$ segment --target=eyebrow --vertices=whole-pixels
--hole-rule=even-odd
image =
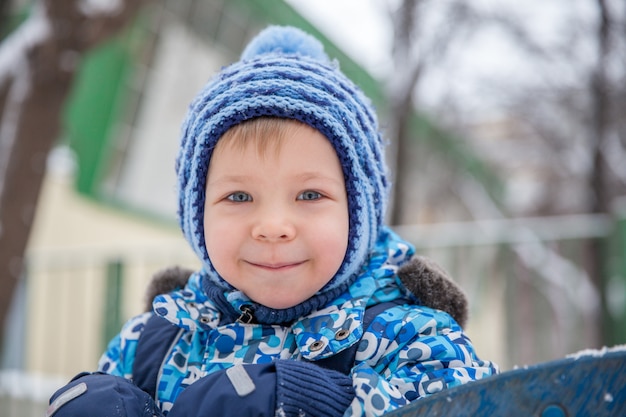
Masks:
[[[324,172],[312,171],[308,172],[301,173],[295,176],[295,178],[303,182],[311,180],[322,180],[329,181],[335,183],[339,185],[344,185],[343,177],[341,181],[324,174]],[[227,184],[231,183],[238,184],[244,183],[253,178],[249,175],[224,175],[213,180],[209,179],[207,182],[207,185],[213,185],[225,183]]]
[[[251,177],[252,176],[244,175],[226,175],[219,177],[216,179],[210,179],[207,181],[207,185],[212,185],[224,183],[243,183],[248,181]]]
[[[325,180],[333,182],[339,184],[344,185],[344,180],[342,175],[341,181],[324,174],[323,172],[313,171],[311,172],[305,172],[295,176],[299,179],[303,181],[314,180]]]

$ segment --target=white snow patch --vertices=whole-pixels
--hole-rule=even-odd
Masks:
[[[91,16],[114,15],[121,13],[123,6],[123,0],[81,0],[78,5],[82,13],[87,16]]]
[[[13,398],[27,399],[39,402],[47,402],[50,396],[59,388],[68,382],[68,378],[59,376],[50,376],[16,370],[4,370],[0,372],[0,394],[5,394]]]
[[[602,357],[609,353],[618,352],[626,352],[626,344],[622,345],[617,345],[613,347],[604,347],[600,349],[585,349],[578,352],[573,353],[566,355],[566,358],[570,358],[576,360],[587,357]]]
[[[32,49],[33,46],[39,44],[51,34],[51,26],[43,7],[38,2],[33,8],[31,16],[19,27],[0,44],[0,83],[4,82],[7,77],[16,75],[20,73],[22,63],[26,58],[26,52]]]

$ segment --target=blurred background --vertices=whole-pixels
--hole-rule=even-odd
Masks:
[[[214,72],[237,58],[248,40],[268,24],[295,25],[320,38],[329,54],[375,103],[389,144],[388,157],[395,183],[388,223],[447,270],[469,295],[471,317],[467,330],[481,357],[498,362],[503,370],[560,358],[569,353],[626,343],[626,2],[615,0],[304,0],[0,0],[0,319],[0,414],[10,416],[41,416],[51,393],[79,371],[93,370],[102,351],[126,319],[143,311],[145,286],[155,272],[172,264],[195,268],[199,265],[177,228],[174,165],[180,124],[190,100]]]

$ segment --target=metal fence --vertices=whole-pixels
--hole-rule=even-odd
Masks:
[[[119,331],[124,321],[141,312],[145,303],[144,293],[149,281],[155,272],[175,264],[196,268],[198,263],[182,241],[181,244],[139,248],[126,246],[81,248],[59,251],[32,252],[28,254],[27,270],[11,306],[0,371],[0,416],[14,417],[43,416],[50,395],[74,375],[82,371],[95,370],[99,358],[109,340]]]
[[[571,216],[567,217],[399,227],[397,231],[416,246],[418,253],[428,256],[444,267],[466,292],[470,303],[470,322],[467,330],[481,357],[499,362],[503,370],[553,359],[582,349],[598,347],[601,316],[601,294],[591,282],[588,263],[590,244],[614,242],[620,222],[606,216]],[[127,318],[141,311],[145,286],[154,272],[166,266],[177,265],[196,266],[193,256],[179,248],[154,248],[134,249],[114,248],[105,250],[83,250],[77,253],[30,253],[28,273],[15,300],[0,374],[0,413],[4,416],[40,416],[44,413],[48,396],[66,380],[79,371],[93,369],[107,341]],[[626,286],[622,273],[613,274],[609,283],[615,296],[609,298],[610,310],[619,317],[624,317]]]

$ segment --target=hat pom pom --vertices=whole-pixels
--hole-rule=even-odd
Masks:
[[[248,45],[243,52],[241,56],[242,60],[247,60],[263,54],[296,54],[313,58],[320,61],[328,62],[329,60],[320,41],[299,29],[292,27],[274,26],[270,26],[258,34]]]

